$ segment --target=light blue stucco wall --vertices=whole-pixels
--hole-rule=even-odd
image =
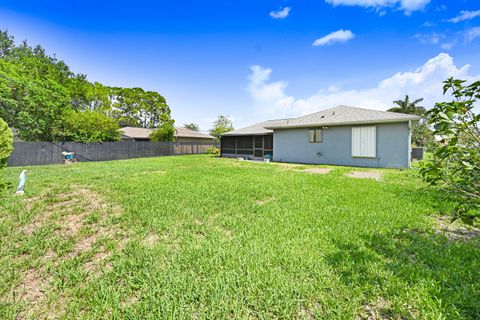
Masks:
[[[352,126],[333,126],[323,130],[323,142],[319,143],[309,143],[309,129],[305,128],[280,130],[274,130],[273,141],[273,160],[281,162],[307,163],[314,164],[326,164],[369,167],[402,168],[408,168],[410,165],[410,131],[408,122],[402,123],[375,124],[376,128],[376,158],[352,158],[351,151]]]

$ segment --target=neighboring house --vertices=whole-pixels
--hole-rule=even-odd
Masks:
[[[183,142],[206,143],[214,143],[216,138],[207,134],[182,127],[175,127],[175,142]],[[125,127],[120,129],[122,133],[122,140],[146,141],[150,141],[150,135],[153,129],[142,128],[134,127]]]
[[[274,161],[283,162],[373,167],[398,168],[405,168],[410,167],[410,139],[412,122],[418,121],[420,117],[412,115],[388,112],[343,106],[333,108],[296,118],[267,121],[223,134],[221,140],[221,155],[227,157],[243,157],[251,159],[257,159],[270,158]]]

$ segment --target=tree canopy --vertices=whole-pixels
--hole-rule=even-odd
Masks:
[[[226,132],[231,131],[234,129],[232,121],[230,120],[228,116],[220,115],[219,115],[217,119],[214,121],[212,129],[210,129],[210,134],[218,139],[220,139],[221,134],[225,133]]]
[[[65,141],[86,142],[84,143],[93,142],[118,141],[121,136],[118,125],[114,119],[108,117],[104,114],[100,112],[87,110],[82,112],[77,112],[73,110],[67,110],[55,126],[54,133],[58,140]]]
[[[154,130],[153,130],[150,136],[151,141],[158,142],[173,142],[175,139],[175,129],[173,125],[173,123],[167,123],[158,128]]]
[[[396,105],[398,106],[394,107],[393,107],[387,110],[388,111],[392,112],[410,114],[415,115],[419,115],[419,116],[423,115],[426,111],[427,110],[423,107],[418,105],[420,103],[425,99],[421,98],[417,99],[411,101],[409,96],[407,94],[403,100],[396,100],[392,102]]]
[[[100,114],[112,120],[119,126],[135,126],[149,128],[155,128],[171,122],[171,111],[164,97],[156,91],[146,91],[141,88],[130,88],[110,87],[96,82],[92,83],[88,81],[86,75],[73,73],[65,62],[47,54],[41,46],[30,47],[26,41],[18,45],[15,44],[14,38],[5,31],[0,31],[0,116],[7,122],[10,127],[15,127],[22,139],[30,141],[47,141],[84,138],[83,142],[87,142],[91,139],[106,139],[110,141],[114,137],[110,134],[98,134],[98,125],[95,129],[91,124],[92,119],[100,120]],[[72,122],[74,118],[82,121],[83,130],[95,130],[86,134],[72,134]],[[74,113],[83,113],[88,111],[95,112],[75,116]],[[106,132],[113,128],[110,120]],[[106,120],[102,118],[104,125]]]
[[[398,106],[388,109],[387,111],[398,113],[410,114],[415,115],[423,117],[419,122],[413,126],[411,139],[413,145],[420,147],[424,147],[432,143],[433,139],[433,135],[427,124],[425,117],[426,113],[426,109],[425,107],[417,105],[423,101],[423,98],[419,98],[411,101],[409,96],[407,94],[403,100],[396,100],[392,103]]]
[[[195,131],[199,131],[199,125],[195,123],[191,122],[191,123],[184,124],[184,127],[191,130]]]

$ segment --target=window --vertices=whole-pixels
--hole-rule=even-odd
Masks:
[[[367,126],[365,127],[352,127],[352,157],[367,157],[376,158],[376,126]]]
[[[323,142],[323,130],[321,129],[310,129],[309,132],[309,142],[312,143],[318,143]]]

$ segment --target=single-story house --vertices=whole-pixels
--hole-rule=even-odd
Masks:
[[[251,126],[231,131],[221,135],[221,155],[225,157],[239,157],[251,159],[261,159],[268,158],[280,162],[319,164],[388,168],[410,168],[411,136],[412,123],[419,121],[420,117],[412,115],[343,106],[333,108],[296,118],[265,121]]]
[[[175,142],[206,143],[214,143],[216,138],[208,134],[182,127],[175,127]],[[150,141],[150,135],[153,129],[142,128],[134,127],[124,127],[119,130],[122,132],[122,140],[146,141]]]

